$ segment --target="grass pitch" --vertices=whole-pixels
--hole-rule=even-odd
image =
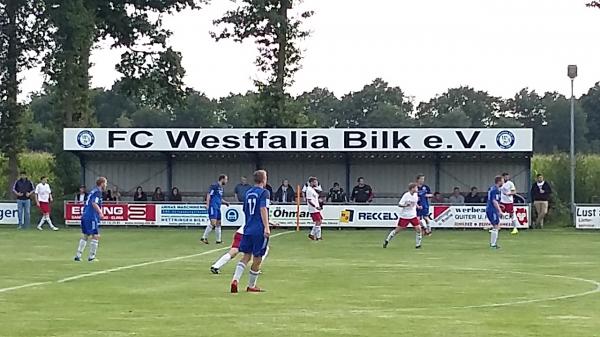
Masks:
[[[308,242],[305,232],[279,235],[271,240],[271,254],[265,264],[258,284],[269,291],[262,294],[228,294],[229,282],[235,265],[233,261],[224,267],[221,275],[210,275],[208,266],[226,250],[222,246],[199,244],[200,230],[104,229],[97,263],[72,262],[79,234],[77,228],[56,232],[22,232],[3,227],[0,231],[0,336],[16,337],[53,336],[343,336],[473,336],[520,336],[568,337],[600,336],[600,271],[599,266],[600,236],[596,233],[562,230],[522,232],[516,237],[502,231],[499,251],[489,250],[487,231],[438,231],[424,241],[423,250],[415,250],[413,232],[403,232],[384,250],[381,245],[387,231],[373,230],[324,231],[324,242]],[[227,231],[223,237],[229,242],[232,232]],[[245,274],[240,285],[245,287],[248,278]]]

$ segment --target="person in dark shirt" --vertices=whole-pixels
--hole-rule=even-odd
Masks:
[[[269,191],[269,197],[270,201],[273,201],[274,197],[273,190],[271,185],[267,184],[265,187],[266,190]]]
[[[87,196],[86,187],[83,185],[81,185],[77,194],[75,194],[75,202],[80,203],[84,203],[86,200]]]
[[[289,185],[289,181],[286,179],[284,179],[281,186],[280,186],[276,192],[274,197],[274,201],[279,202],[286,203],[290,203],[295,201],[295,192],[291,186]]]
[[[340,187],[339,183],[335,182],[332,188],[330,189],[326,199],[327,202],[332,201],[330,202],[339,203],[347,202],[347,197],[345,191]]]
[[[156,187],[151,200],[155,202],[162,202],[166,200],[165,194],[162,191],[160,187]]]
[[[141,186],[138,186],[134,195],[134,201],[147,201],[147,196],[145,192],[143,190]]]
[[[252,187],[251,185],[247,183],[247,178],[243,175],[240,180],[240,183],[235,186],[234,190],[234,194],[235,194],[238,201],[243,203],[245,199],[245,195],[248,190]]]
[[[17,198],[18,220],[18,229],[24,229],[30,227],[31,194],[32,195],[35,189],[32,182],[28,179],[27,174],[24,170],[20,174],[20,179],[16,180],[13,186],[13,192]]]
[[[365,180],[364,177],[359,177],[357,181],[358,185],[354,187],[352,193],[351,197],[351,201],[358,203],[363,203],[372,202],[373,198],[373,192],[371,186],[365,184]]]
[[[472,186],[471,191],[465,198],[465,203],[468,204],[479,204],[484,203],[484,198],[480,195],[479,195],[477,187],[473,187]]]
[[[169,201],[177,202],[181,202],[182,200],[182,195],[181,195],[179,190],[177,187],[173,187],[171,193],[169,197]]]
[[[548,212],[549,204],[550,199],[552,194],[552,189],[549,183],[544,180],[544,176],[542,174],[538,174],[536,178],[536,182],[532,185],[531,190],[531,197],[533,200],[535,211],[536,209],[537,216],[536,220],[534,224],[535,227],[543,228],[544,223],[544,219]]]

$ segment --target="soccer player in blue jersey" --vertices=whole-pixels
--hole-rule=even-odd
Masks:
[[[492,228],[490,231],[491,235],[490,240],[490,247],[496,249],[500,248],[498,244],[499,228],[502,211],[500,206],[501,198],[502,193],[500,189],[503,184],[504,184],[504,180],[502,176],[495,176],[495,185],[489,188],[488,194],[486,210],[486,215],[492,226]]]
[[[80,261],[84,250],[87,244],[88,240],[90,240],[90,248],[88,257],[88,261],[91,262],[96,260],[96,255],[99,243],[99,225],[103,217],[102,210],[102,192],[106,190],[107,180],[105,177],[99,177],[96,182],[96,186],[88,195],[84,203],[81,221],[82,236],[79,243],[76,255],[74,259],[76,261]]]
[[[206,199],[206,204],[209,214],[210,224],[208,224],[200,241],[209,245],[208,236],[214,228],[215,229],[216,235],[216,244],[222,244],[221,217],[221,205],[224,204],[228,207],[229,203],[223,199],[223,187],[228,183],[228,176],[223,174],[218,177],[218,181],[210,186]]]
[[[433,197],[430,187],[424,184],[425,180],[425,175],[421,174],[417,176],[416,182],[418,186],[418,200],[417,211],[419,219],[425,235],[430,236],[432,232],[430,224],[431,219],[431,215],[429,206],[430,198]]]
[[[263,170],[259,170],[254,173],[254,178],[255,186],[248,190],[245,196],[243,208],[245,216],[245,222],[244,233],[238,250],[244,254],[240,262],[237,264],[230,287],[231,293],[238,293],[238,284],[248,263],[252,258],[252,263],[249,273],[249,281],[246,292],[262,292],[263,290],[256,286],[257,279],[259,275],[263,256],[265,255],[269,240],[270,233],[269,220],[269,206],[270,194],[265,188],[267,181],[267,172]]]

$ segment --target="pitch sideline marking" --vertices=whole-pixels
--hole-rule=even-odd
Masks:
[[[8,292],[31,287],[42,286],[54,283],[62,283],[105,274],[147,266],[156,264],[172,262],[206,255],[221,251],[231,249],[227,246],[195,254],[159,260],[151,261],[125,266],[117,267],[99,271],[77,275],[53,281],[39,282],[4,288],[0,288],[0,293]],[[295,233],[295,231],[285,231],[287,232],[278,233],[271,236],[271,237],[275,237],[291,233]]]

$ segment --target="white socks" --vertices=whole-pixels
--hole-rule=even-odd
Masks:
[[[253,288],[257,287],[256,286],[257,279],[260,274],[260,271],[256,271],[250,270],[249,273],[249,280],[248,287]]]
[[[317,240],[321,239],[322,235],[321,237],[321,226],[315,226],[315,236]]]
[[[416,247],[417,247],[421,246],[422,238],[422,234],[420,230],[418,231],[416,231]]]
[[[222,230],[220,225],[215,227],[217,228],[215,229],[216,233],[216,240],[217,242],[221,242],[222,236]]]
[[[243,274],[244,271],[246,266],[243,262],[238,262],[238,265],[237,263],[236,268],[234,273],[233,280],[239,282],[240,279]]]
[[[88,259],[95,259],[97,250],[98,249],[99,241],[95,239],[92,239],[90,242],[90,248],[89,255]]]
[[[396,235],[396,231],[394,230],[392,230],[388,235],[386,241],[388,241],[388,242],[392,240],[395,236]]]
[[[82,255],[85,248],[87,244],[87,241],[84,239],[80,239],[77,252],[76,255],[77,258],[81,258]]]
[[[231,260],[231,257],[229,253],[226,253],[218,260],[214,263],[212,267],[218,269],[219,269],[226,264]]]
[[[48,223],[52,230],[56,228],[53,224],[51,219],[50,216],[44,215],[43,215],[38,225],[38,228],[42,228],[42,227],[45,222],[49,222]]]
[[[498,235],[498,229],[492,228],[491,233],[490,240],[490,244],[493,248],[494,247],[497,245]]]
[[[517,228],[519,224],[518,220],[516,219],[516,215],[513,214],[512,217],[512,223],[514,228]]]
[[[207,239],[209,234],[212,232],[213,228],[212,224],[208,224],[206,228],[202,237],[202,239]]]

